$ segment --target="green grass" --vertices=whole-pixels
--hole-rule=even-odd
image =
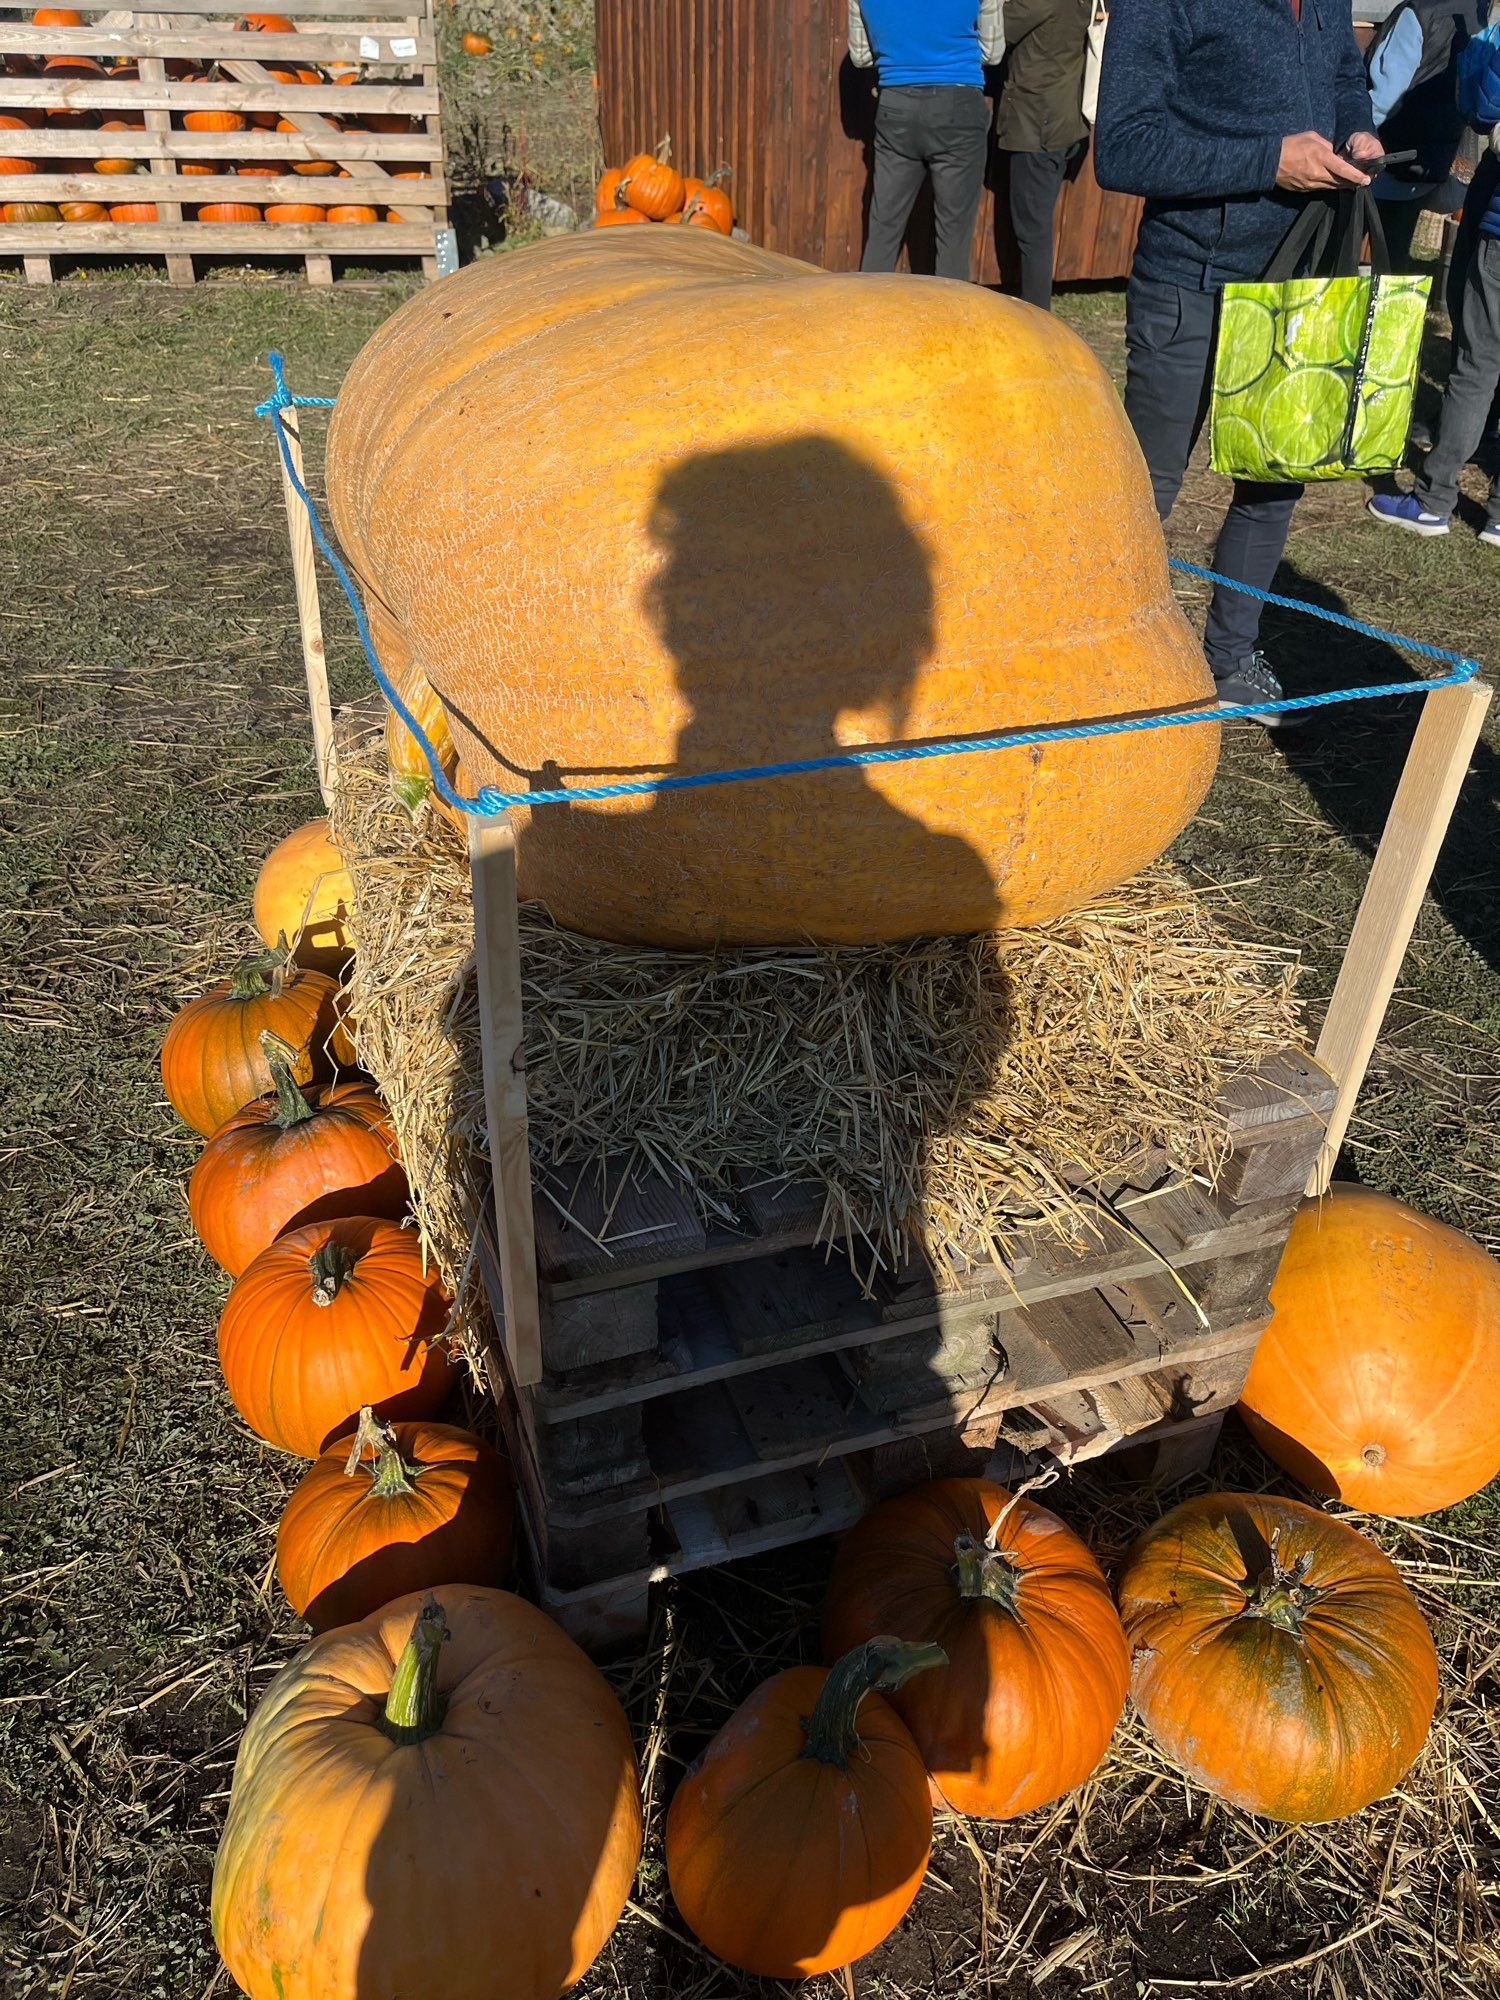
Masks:
[[[0,1963],[14,1995],[205,2000],[217,1979],[206,1919],[207,1882],[242,1717],[298,1636],[266,1575],[276,1516],[294,1474],[235,1420],[216,1374],[212,1333],[225,1287],[189,1238],[182,1187],[196,1148],[163,1105],[155,1058],[169,1013],[247,944],[250,883],[273,840],[316,809],[281,503],[270,440],[249,413],[275,344],[300,390],[327,394],[406,285],[319,293],[280,283],[199,289],[97,283],[0,295],[0,412],[10,482],[0,521],[0,655],[3,659],[0,1106],[6,1179],[5,1358],[0,1387],[5,1589],[0,1594]],[[1162,1992],[1152,1975],[1205,1981],[1315,1951],[1378,1913],[1382,1927],[1349,1949],[1250,1988],[1260,1995],[1477,1996],[1497,1990],[1494,1794],[1476,1811],[1455,1774],[1484,1793],[1483,1737],[1499,1705],[1494,1490],[1430,1526],[1471,1545],[1458,1552],[1426,1530],[1386,1532],[1414,1567],[1459,1707],[1408,1806],[1384,1805],[1334,1837],[1284,1836],[1252,1866],[1262,1829],[1166,1782],[1125,1822],[1147,1766],[1137,1730],[1104,1792],[1038,1824],[943,1837],[921,1918],[860,1979],[869,1995],[1022,1996],[1047,1954],[1090,1926],[1099,1934],[1044,1982],[1046,1998]],[[1493,722],[1439,869],[1350,1143],[1361,1175],[1499,1243],[1500,944]],[[1326,1000],[1411,729],[1410,707],[1339,711],[1296,740],[1235,732],[1209,805],[1178,848],[1197,881],[1222,888],[1232,924],[1304,947],[1311,1002]],[[670,1624],[620,1682],[643,1724],[664,1700],[669,1750],[688,1752],[757,1673],[811,1648],[826,1551],[808,1550],[677,1589]],[[1362,615],[1500,660],[1500,566],[1465,535],[1416,545],[1367,525],[1354,486],[1310,495],[1293,534],[1291,587],[1322,591]],[[633,1918],[584,1991],[709,1997],[751,1990]],[[1292,685],[1385,676],[1379,652],[1278,614],[1267,634]],[[1172,528],[1182,553],[1206,555],[1223,501],[1222,483],[1195,473]],[[1125,1520],[1103,1486],[1076,1479],[1059,1504],[1118,1538]],[[1096,293],[1075,317],[1111,360],[1119,359],[1118,301]],[[329,610],[336,685],[363,685],[345,618]],[[654,1852],[641,1892],[654,1918],[675,1928]],[[1242,1455],[1221,1476],[1255,1481],[1265,1467]],[[1080,519],[1108,496],[1079,493]],[[314,474],[321,420],[308,419]]]

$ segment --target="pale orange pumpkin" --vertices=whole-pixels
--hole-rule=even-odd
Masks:
[[[269,948],[284,938],[299,963],[330,974],[342,970],[353,954],[354,887],[325,817],[317,818],[292,831],[275,846],[262,865],[254,888],[253,915],[257,931]],[[267,221],[296,219],[277,212],[290,205],[273,205],[265,210]]]
[[[201,204],[196,211],[196,220],[206,223],[260,223],[263,219],[261,210],[253,204],[228,202]]]
[[[265,219],[269,224],[284,225],[320,223],[325,220],[325,210],[321,206],[299,203],[270,204],[265,211]]]

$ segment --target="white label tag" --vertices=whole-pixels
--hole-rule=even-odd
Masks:
[[[362,58],[373,59],[378,59],[380,52],[380,46],[377,38],[369,36],[361,36],[359,44],[359,51]]]
[[[414,37],[393,37],[390,44],[392,55],[398,58],[408,59],[415,58],[417,50],[417,43]]]

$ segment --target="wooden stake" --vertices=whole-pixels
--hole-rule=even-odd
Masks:
[[[306,508],[296,492],[285,460],[278,450],[291,550],[301,641],[310,707],[317,779],[325,804],[331,803],[335,761],[332,713],[316,573],[314,543]],[[272,421],[281,423],[292,468],[305,487],[305,477],[297,409],[289,406],[273,413]]]
[[[507,818],[469,816],[469,836],[484,1095],[501,1271],[504,1320],[503,1338],[513,1384],[520,1388],[537,1384],[543,1375],[523,1048],[523,1015],[514,836]]]
[[[1491,688],[1477,680],[1428,694],[1376,855],[1316,1050],[1317,1060],[1333,1077],[1339,1090],[1319,1158],[1308,1185],[1309,1196],[1325,1194],[1481,727],[1492,696]]]
[[[190,287],[196,282],[192,254],[168,251],[165,261],[169,283],[179,287]],[[140,83],[161,88],[167,79],[163,58],[142,56],[137,62]],[[167,110],[151,109],[143,112],[147,132],[169,134],[172,128],[171,114]],[[149,164],[151,173],[177,176],[176,162],[165,149],[161,154],[152,156]],[[157,220],[162,223],[180,223],[182,219],[181,203],[157,201]],[[161,28],[171,25],[166,15],[141,14],[135,24],[141,28]]]

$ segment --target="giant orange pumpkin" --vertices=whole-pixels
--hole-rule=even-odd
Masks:
[[[502,1585],[511,1574],[516,1505],[504,1462],[482,1440],[461,1429],[437,1423],[383,1424],[365,1408],[352,1446],[342,1439],[320,1454],[289,1498],[277,1530],[277,1576],[291,1607],[317,1630],[354,1622],[409,1591],[456,1583]]]
[[[825,1651],[831,1657],[880,1632],[941,1646],[949,1664],[915,1680],[892,1697],[944,1799],[965,1814],[1007,1819],[1042,1805],[1084,1782],[1104,1755],[1124,1704],[1130,1669],[1124,1636],[1103,1573],[1079,1538],[1049,1511],[986,1480],[950,1478],[915,1488],[877,1507],[844,1539],[833,1567],[824,1612]]]
[[[1106,369],[1060,322],[981,289],[904,276],[834,275],[706,229],[602,228],[484,260],[405,304],[372,338],[347,374],[329,434],[328,490],[339,538],[367,590],[382,601],[441,697],[470,780],[512,791],[816,758],[844,749],[1210,702],[1212,678],[1173,596],[1145,469]],[[1210,724],[517,813],[521,888],[565,925],[591,934],[691,948],[725,941],[870,940],[1034,922],[1080,904],[1157,857],[1196,808],[1214,768],[1219,728]],[[714,396],[682,394],[683,353],[715,354]],[[630,395],[600,396],[599,356],[630,356]]]
[[[268,1032],[260,1038],[276,1089],[233,1115],[210,1139],[194,1168],[189,1185],[189,1216],[207,1251],[235,1278],[287,1227],[337,1216],[379,1216],[398,1221],[407,1209],[408,1187],[386,1106],[369,1083],[345,1082],[305,1095],[294,1076],[295,1051]]]
[[[1337,1183],[1325,1200],[1306,1202],[1294,1222],[1271,1294],[1272,1320],[1261,1337],[1241,1396],[1240,1411],[1257,1440],[1283,1467],[1310,1487],[1366,1512],[1419,1516],[1457,1503],[1500,1473],[1500,1264],[1471,1239],[1374,1190]]]
[[[807,1666],[785,1670],[764,1683],[732,1716],[672,1797],[664,1847],[672,1894],[686,1923],[710,1950],[741,1970],[776,1979],[807,1977],[847,1965],[881,1943],[905,1915],[920,1888],[931,1853],[932,1809],[920,1754],[906,1727],[873,1689],[892,1689],[942,1663],[941,1651],[880,1636],[854,1649],[827,1672]]]
[[[258,872],[253,899],[253,916],[257,931],[269,948],[283,938],[293,947],[298,962],[328,973],[336,973],[348,962],[354,948],[351,926],[355,895],[344,859],[333,840],[329,820],[319,817],[293,830],[272,849]],[[276,208],[266,210],[268,219],[276,217]]]
[[[329,976],[288,965],[279,953],[268,952],[241,961],[230,978],[182,1007],[169,1025],[161,1052],[161,1073],[167,1097],[182,1120],[206,1138],[243,1107],[275,1088],[259,1038],[268,1028],[297,1051],[294,1075],[303,1084],[332,1072],[327,1046],[334,1024],[337,988]]]
[[[250,2000],[358,2000],[439,1994],[450,2000],[551,2000],[581,1979],[616,1925],[631,1889],[642,1845],[639,1788],[629,1728],[618,1701],[592,1662],[539,1610],[509,1592],[453,1585],[431,1599],[406,1595],[360,1623],[315,1637],[274,1679],[249,1721],[240,1749],[211,1891],[214,1938],[231,1975]]]
[[[443,1348],[433,1344],[445,1328],[449,1306],[437,1270],[424,1260],[416,1234],[384,1219],[345,1218],[289,1229],[256,1258],[231,1289],[218,1328],[218,1357],[233,1402],[250,1427],[266,1442],[311,1460],[355,1421],[366,1403],[381,1417],[412,1420],[437,1413],[457,1373]]]
[[[1358,1531],[1301,1503],[1268,1495],[1211,1494],[1183,1502],[1143,1535],[1129,1552],[1118,1583],[1121,1614],[1132,1651],[1132,1694],[1153,1736],[1190,1778],[1247,1810],[1290,1822],[1321,1822],[1347,1816],[1392,1789],[1419,1753],[1430,1729],[1438,1688],[1437,1655],[1421,1612],[1393,1565]]]

